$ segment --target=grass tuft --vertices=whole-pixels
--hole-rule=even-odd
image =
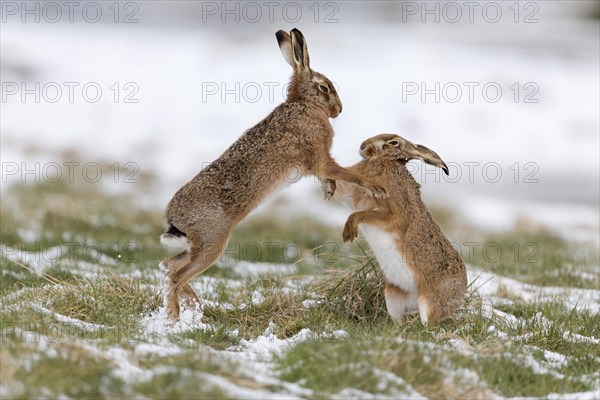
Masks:
[[[123,327],[138,321],[140,317],[157,310],[162,303],[162,298],[157,289],[144,286],[136,279],[113,276],[109,276],[96,279],[81,279],[77,285],[70,284],[66,287],[54,286],[48,290],[48,296],[45,305],[57,313],[86,322],[103,325]]]
[[[383,274],[375,258],[361,247],[364,256],[353,258],[346,258],[352,265],[344,269],[331,270],[327,279],[317,282],[312,289],[316,293],[322,298],[323,306],[333,313],[342,315],[349,319],[361,322],[375,322],[387,318],[387,312],[384,294],[385,284]]]

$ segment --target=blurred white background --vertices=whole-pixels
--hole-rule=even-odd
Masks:
[[[158,176],[160,191],[149,193],[143,185],[102,179],[108,190],[137,192],[156,208],[163,208],[174,192],[283,100],[291,70],[280,54],[274,32],[299,28],[307,38],[312,68],[327,75],[338,87],[344,110],[333,123],[336,132],[333,154],[342,166],[358,162],[358,146],[364,138],[390,131],[436,150],[452,167],[449,179],[437,172],[425,174],[420,163],[409,163],[429,203],[451,207],[477,223],[494,228],[511,226],[519,217],[560,228],[566,225],[583,226],[585,234],[598,235],[600,104],[600,3],[595,1],[451,2],[164,2],[53,2],[2,2],[1,46],[1,138],[2,186],[34,181],[36,173],[24,174],[35,163],[62,162],[67,159],[136,165]],[[278,194],[286,199],[290,212],[305,211],[341,224],[346,212],[319,200],[315,179],[306,179]]]

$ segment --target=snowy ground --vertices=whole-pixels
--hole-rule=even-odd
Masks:
[[[427,329],[414,319],[398,334],[396,325],[376,323],[378,333],[368,337],[366,349],[364,334],[350,328],[342,329],[334,325],[325,330],[303,329],[280,338],[281,328],[271,321],[264,325],[264,333],[249,337],[232,320],[227,328],[206,322],[201,309],[185,309],[175,327],[169,324],[164,307],[142,315],[136,333],[124,334],[117,325],[89,322],[87,315],[80,319],[52,310],[57,307],[57,293],[71,289],[58,286],[30,287],[2,296],[3,340],[3,379],[1,387],[3,399],[24,396],[65,397],[100,394],[107,397],[151,395],[199,397],[214,396],[226,398],[402,398],[411,399],[432,397],[431,386],[438,385],[456,396],[498,398],[509,393],[536,393],[547,398],[598,398],[598,347],[597,323],[599,311],[597,290],[560,287],[545,287],[523,283],[469,266],[470,298],[476,298],[463,310],[455,323]],[[304,346],[325,345],[320,351],[331,352],[331,357],[337,358],[335,347],[350,342],[360,343],[356,371],[353,363],[332,367],[348,369],[344,374],[358,373],[358,380],[339,390],[324,390],[311,383],[311,378],[297,380],[287,377],[286,368],[295,368],[295,363],[285,367],[287,352]],[[249,307],[251,312],[257,312],[273,293],[265,288],[252,290],[250,303],[223,299],[223,293],[218,293],[219,281],[232,293],[248,292],[246,278],[257,276],[243,267],[235,271],[236,278],[228,279],[203,276],[193,282],[194,289],[202,294],[204,310],[224,310],[232,315]],[[417,365],[423,362],[444,370],[444,382],[427,384],[410,372],[405,374],[394,372],[395,361],[388,361],[382,366],[364,354],[385,358],[395,346],[399,346],[419,358]],[[100,363],[102,379],[97,386],[82,387],[47,381],[42,376],[46,362],[68,370],[72,357],[78,357],[80,372],[90,368],[89,363]],[[507,358],[518,364],[520,377],[528,374],[543,387],[532,390],[515,381],[509,389],[489,378],[490,369],[482,368],[476,363]],[[285,278],[289,284],[277,291],[299,294],[297,277],[288,265],[272,264],[270,270],[265,269],[259,274],[264,281],[276,276]],[[588,328],[583,325],[565,329],[564,316],[554,313],[560,303],[569,318],[590,318]],[[162,277],[155,271],[152,279],[145,278],[146,286],[160,293]],[[22,379],[16,379],[15,371],[29,371],[35,384],[28,388]],[[301,305],[307,312],[320,308],[320,301],[306,298]],[[102,285],[98,275],[81,286],[82,299],[89,295],[87,285]],[[27,272],[6,264],[5,277],[8,272],[27,280]],[[579,385],[590,389],[571,394],[565,388]],[[30,314],[14,321],[14,312]],[[13,252],[13,260],[20,263],[23,257]],[[583,357],[577,353],[586,349],[593,352]],[[187,387],[189,379],[203,384]],[[234,344],[223,346],[218,344],[219,339]],[[476,362],[467,367],[462,359]],[[71,273],[79,274],[74,263]],[[374,382],[375,388],[369,388],[368,382]],[[375,375],[359,378],[366,373]],[[447,393],[441,397],[454,397]]]

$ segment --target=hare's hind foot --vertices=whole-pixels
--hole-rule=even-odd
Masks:
[[[419,308],[419,313],[421,321],[424,325],[428,323],[430,319],[430,315],[429,304],[428,302],[425,298],[421,296],[418,300]]]
[[[166,286],[165,306],[167,310],[167,314],[170,321],[172,325],[179,321],[180,310],[179,299],[179,293],[180,291],[177,287],[171,280],[168,276],[166,282]]]
[[[434,322],[440,322],[447,319],[452,316],[452,313],[448,313],[441,305],[435,302],[430,299],[428,300],[426,296],[420,295],[418,299],[418,307],[419,311],[420,319],[423,324],[426,324]]]
[[[169,317],[173,322],[179,319],[180,306],[179,308],[179,296],[182,291],[185,296],[201,304],[199,299],[194,291],[188,283],[190,279],[207,269],[221,256],[227,245],[228,238],[219,242],[219,246],[212,243],[203,243],[196,247],[192,247],[189,252],[189,259],[181,254],[173,258],[183,257],[177,260],[176,265],[184,260],[190,260],[185,265],[178,267],[171,265],[167,275],[166,281],[168,286],[167,293],[166,305]]]
[[[188,251],[185,251],[175,256],[164,260],[159,263],[159,268],[166,278],[167,294],[167,304],[166,304],[170,320],[174,323],[179,319],[179,295],[181,294],[184,298],[185,304],[193,308],[201,307],[201,302],[197,295],[191,286],[187,283],[182,287],[178,294],[170,294],[175,288],[173,284],[173,279],[175,273],[190,263],[190,255]],[[176,303],[174,299],[177,299]]]
[[[402,324],[404,318],[407,314],[411,314],[417,311],[417,294],[406,291],[390,283],[386,283],[385,291],[384,291],[386,302],[386,307],[389,314],[393,319]]]
[[[167,305],[166,303],[168,317],[172,324],[176,323],[179,319],[180,309],[180,298],[182,298],[183,304],[186,308],[196,310],[202,310],[202,304],[196,293],[190,285],[186,284],[176,293],[172,291],[178,290],[171,285],[167,289]]]
[[[182,298],[184,306],[191,309],[198,310],[202,310],[202,304],[198,296],[192,287],[187,283],[181,287],[172,284],[168,278],[166,304],[168,317],[173,324],[179,320],[180,310],[180,298]]]
[[[189,283],[187,283],[183,286],[182,293],[184,300],[183,300],[187,308],[202,310],[202,304],[199,297]]]
[[[420,318],[423,323],[434,322],[441,322],[454,316],[458,308],[464,304],[464,296],[466,289],[466,279],[459,281],[448,279],[430,288],[420,288],[419,293],[419,300],[418,298]]]

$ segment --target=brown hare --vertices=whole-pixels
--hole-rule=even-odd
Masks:
[[[169,226],[167,232],[161,235],[161,243],[186,250],[181,253],[160,263],[167,277],[166,307],[171,321],[177,321],[179,317],[179,294],[199,302],[197,295],[188,283],[191,278],[207,269],[218,260],[226,248],[232,229],[269,194],[285,184],[286,176],[313,175],[322,180],[336,180],[350,182],[361,186],[377,197],[385,197],[385,190],[357,174],[339,166],[330,154],[334,132],[329,120],[338,116],[342,110],[342,105],[334,86],[328,78],[310,68],[306,41],[299,30],[293,29],[289,34],[281,30],[275,34],[284,59],[293,67],[293,73],[285,102],[277,107],[263,120],[248,130],[219,157],[179,190],[170,201],[166,210],[166,219]]]
[[[361,189],[339,181],[334,197],[356,211],[349,216],[343,230],[343,241],[352,241],[357,237],[359,224],[363,234],[373,251],[386,278],[385,298],[388,312],[394,319],[401,321],[405,314],[419,311],[421,322],[440,321],[451,316],[463,303],[467,285],[467,278],[465,266],[460,256],[435,222],[421,198],[419,185],[405,166],[410,159],[418,159],[443,169],[448,175],[448,168],[435,152],[421,145],[416,145],[395,134],[382,134],[368,139],[361,144],[360,151],[363,160],[348,169],[369,179],[385,188],[388,195],[385,199],[374,199]],[[332,193],[331,182],[323,181],[323,193]]]

